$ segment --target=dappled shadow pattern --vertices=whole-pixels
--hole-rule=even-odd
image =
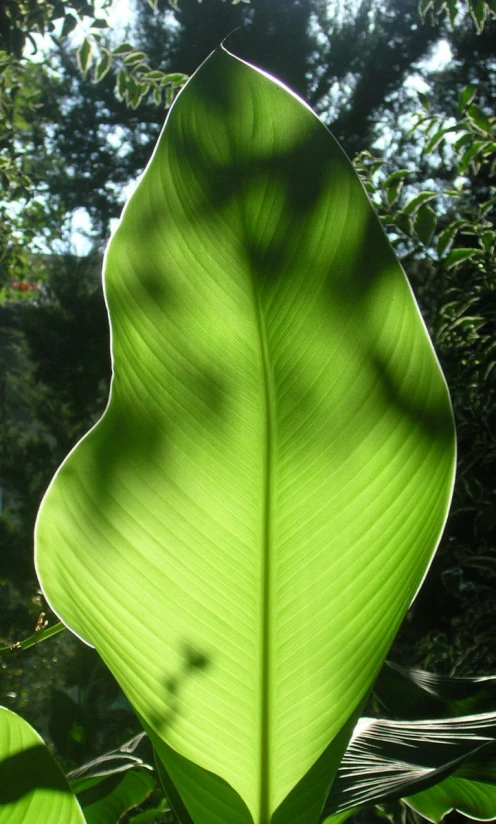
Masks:
[[[169,709],[163,714],[149,717],[150,722],[162,735],[166,735],[168,730],[179,717],[181,710],[181,693],[189,680],[200,675],[210,667],[212,663],[211,658],[184,643],[181,651],[182,667],[173,674],[166,675],[163,681],[165,705]]]
[[[1,805],[10,804],[39,789],[47,789],[68,794],[73,794],[68,783],[44,744],[38,744],[30,747],[6,758],[0,762]]]

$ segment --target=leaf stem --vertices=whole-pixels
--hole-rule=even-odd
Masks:
[[[39,632],[36,632],[24,640],[7,646],[0,647],[0,654],[4,654],[18,650],[26,650],[47,639],[66,630],[65,626],[61,621]]]

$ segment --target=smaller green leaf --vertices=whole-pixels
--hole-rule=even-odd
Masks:
[[[86,824],[80,807],[65,777],[39,735],[24,719],[7,709],[0,706],[0,824],[34,824],[33,811],[37,822],[47,824]]]
[[[496,816],[496,786],[492,783],[480,782],[472,780],[466,780],[456,775],[449,777],[436,786],[410,797],[403,799],[411,808],[435,824],[439,824],[446,814],[454,810],[472,819],[487,821],[493,820]]]
[[[460,264],[465,261],[482,254],[481,250],[474,248],[458,248],[451,251],[444,262],[445,268],[449,269]]]
[[[422,205],[430,201],[439,196],[439,192],[426,191],[422,191],[408,201],[403,210],[405,214],[413,216]]]
[[[476,141],[478,140],[472,142],[463,154],[458,165],[458,171],[460,174],[464,174],[476,157],[487,144],[487,141]]]
[[[155,86],[153,90],[153,96],[154,102],[156,106],[160,106],[162,102],[162,91],[160,87],[159,86]]]
[[[117,56],[131,52],[135,51],[134,46],[127,42],[125,42],[120,44],[114,48],[112,53]]]
[[[441,142],[446,134],[457,130],[458,126],[447,126],[437,131],[429,140],[424,148],[423,153],[426,155],[430,154]]]
[[[164,72],[157,70],[153,70],[147,72],[142,75],[142,79],[151,80],[161,80],[165,77]]]
[[[482,219],[496,204],[496,198],[491,198],[491,199],[482,203],[479,208],[479,215]]]
[[[102,18],[95,18],[91,24],[91,28],[94,29],[105,29],[109,27],[108,21]]]
[[[143,99],[148,93],[151,87],[149,83],[136,83],[137,88],[135,93],[134,91],[131,101],[130,99],[130,104],[133,109],[137,109]]]
[[[123,61],[125,65],[134,65],[139,63],[147,59],[147,54],[142,51],[133,51],[124,57]]]
[[[124,73],[124,77],[119,78],[119,92],[121,89],[121,85],[125,87],[125,91],[121,93],[128,103],[131,108],[136,109],[139,105],[144,95],[146,94],[150,87],[147,83],[141,84],[133,75]]]
[[[433,4],[433,0],[419,0],[418,7],[418,12],[420,16],[424,17],[429,9],[431,8]]]
[[[155,824],[159,821],[166,821],[165,815],[170,809],[165,803],[163,807],[161,806],[146,810],[133,816],[129,820],[129,824]]]
[[[496,361],[490,361],[486,368],[484,372],[483,379],[484,382],[487,381],[493,370],[496,365]]]
[[[341,824],[359,811],[361,807],[355,807],[357,808],[352,808],[339,813],[336,813],[332,815],[327,817],[323,820],[322,824]]]
[[[496,232],[492,230],[487,231],[482,233],[479,239],[483,249],[487,254],[491,253],[495,245],[496,239]]]
[[[412,174],[412,171],[408,169],[400,169],[388,175],[383,184],[385,188],[386,188],[398,180],[402,180],[403,181],[406,176]]]
[[[453,26],[456,20],[458,13],[458,0],[447,0],[447,9],[450,22],[451,26]]]
[[[419,91],[418,93],[418,97],[420,102],[422,106],[425,110],[429,110],[430,108],[430,100],[428,96],[424,93]]]
[[[428,133],[437,122],[437,117],[430,115],[419,115],[414,119],[413,124],[409,131],[407,132],[407,136],[410,137],[418,131],[421,126],[422,126],[426,136]]]
[[[486,323],[485,319],[479,316],[472,316],[463,316],[456,319],[450,326],[450,331],[459,327],[464,328],[472,333],[475,333]]]
[[[379,218],[381,222],[384,226],[395,226],[395,216],[394,216],[390,214],[384,214],[379,216]]]
[[[109,52],[105,50],[95,68],[94,81],[97,82],[101,81],[107,74],[111,67],[111,57]]]
[[[462,89],[459,97],[458,108],[462,111],[472,102],[475,96],[477,91],[477,87],[473,84],[469,84]]]
[[[125,98],[127,94],[127,85],[128,77],[126,71],[121,69],[118,73],[117,78],[117,85],[118,91],[121,97]]]
[[[158,0],[146,0],[146,1],[153,11],[155,11],[157,7],[158,3]]]
[[[405,235],[410,236],[413,234],[413,221],[404,211],[397,214],[394,219],[394,223],[399,230]]]
[[[487,16],[487,6],[485,0],[468,0],[470,13],[475,24],[477,35],[482,33]]]
[[[77,27],[78,23],[77,18],[69,13],[65,15],[61,35],[62,39],[66,37]]]
[[[476,104],[472,103],[467,110],[468,115],[475,125],[482,131],[490,135],[492,134],[492,125],[490,119],[482,109]]]
[[[439,235],[436,248],[437,253],[438,257],[442,257],[443,254],[448,250],[457,234],[458,230],[458,226],[455,222],[447,226]]]
[[[156,784],[154,777],[149,771],[140,767],[134,768],[115,775],[80,780],[77,792],[78,800],[83,810],[87,824],[114,824],[120,820],[124,814],[145,801],[154,789]]]
[[[80,46],[77,51],[77,61],[80,69],[83,74],[87,72],[90,66],[92,57],[92,44],[86,37]]]
[[[431,241],[435,231],[437,223],[437,218],[433,209],[427,204],[423,204],[417,211],[414,223],[414,228],[418,237],[425,246],[428,246]]]
[[[465,133],[453,144],[455,151],[459,151],[465,146],[473,141],[473,135],[470,131]]]
[[[168,83],[174,85],[172,86],[176,86],[183,85],[187,81],[188,77],[187,75],[180,73],[171,73],[163,75],[161,80],[162,84]]]
[[[399,179],[393,183],[386,188],[386,200],[389,207],[398,199],[400,193],[403,186],[403,180]]]
[[[374,175],[374,174],[382,168],[385,162],[384,160],[380,159],[374,159],[374,162],[371,162],[369,168],[370,174]]]

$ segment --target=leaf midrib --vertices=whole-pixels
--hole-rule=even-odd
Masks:
[[[260,345],[262,391],[264,399],[264,428],[265,442],[263,446],[262,528],[262,562],[261,567],[262,581],[261,672],[260,757],[260,777],[259,824],[269,824],[270,818],[270,708],[271,612],[271,589],[270,585],[271,575],[271,529],[270,518],[272,499],[273,443],[274,436],[273,406],[273,394],[265,319],[262,308],[256,273],[253,277],[253,285],[257,328]]]

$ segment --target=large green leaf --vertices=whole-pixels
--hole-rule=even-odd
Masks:
[[[454,468],[453,422],[447,390],[410,289],[350,163],[327,130],[303,102],[270,77],[219,49],[197,70],[173,106],[152,159],[110,243],[105,260],[105,290],[111,319],[114,372],[110,402],[103,418],[62,465],[43,502],[37,524],[37,570],[50,605],[73,631],[98,649],[136,709],[195,824],[315,822],[362,705],[402,619],[421,582],[442,530],[451,494]]]
[[[80,807],[65,777],[39,735],[26,721],[6,708],[0,707],[0,824],[28,824],[28,822],[42,822],[46,824],[86,824]]]

